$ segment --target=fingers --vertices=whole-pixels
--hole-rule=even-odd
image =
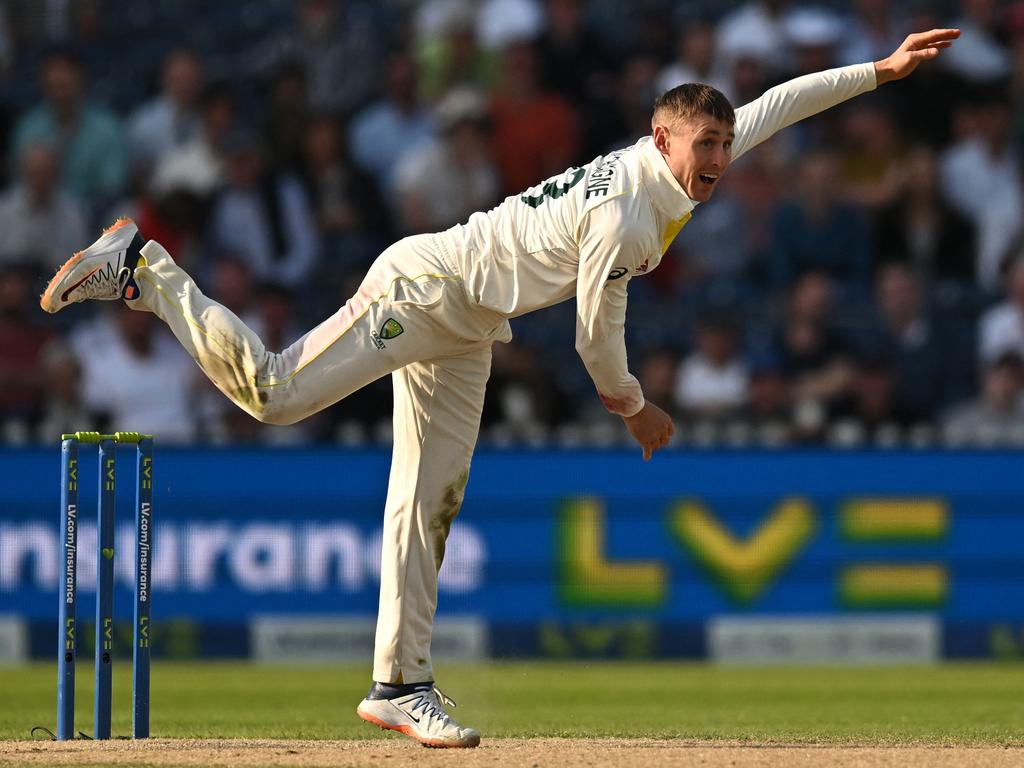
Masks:
[[[934,45],[938,43],[948,43],[956,39],[960,36],[960,29],[934,29],[926,32],[912,34],[908,36],[904,44],[911,50],[915,50]]]
[[[674,429],[658,437],[653,439],[643,445],[643,455],[644,461],[649,461],[652,457],[654,452],[668,446],[671,441],[671,437],[674,432]]]

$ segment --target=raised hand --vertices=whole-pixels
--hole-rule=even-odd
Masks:
[[[926,32],[911,34],[905,40],[888,58],[874,62],[877,85],[907,77],[917,68],[920,63],[937,57],[942,49],[950,47],[953,41],[960,36],[960,29],[933,29]]]

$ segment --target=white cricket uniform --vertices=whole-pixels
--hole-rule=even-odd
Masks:
[[[577,304],[576,347],[608,410],[629,416],[643,408],[642,388],[627,367],[624,328],[628,280],[654,269],[695,208],[648,136],[635,144],[544,182],[443,233],[409,237],[386,249],[370,268],[357,293],[339,311],[279,354],[266,350],[259,338],[228,310],[204,296],[159,244],[151,241],[141,250],[145,261],[135,271],[142,297],[132,305],[159,315],[218,388],[245,411],[268,423],[293,423],[332,404],[386,373],[392,373],[395,397],[393,457],[385,511],[380,597],[373,676],[377,682],[417,682],[433,680],[430,646],[439,570],[449,528],[461,504],[478,431],[493,342],[512,338],[507,319],[575,297]],[[801,77],[777,87],[736,111],[734,159],[786,126],[875,87],[874,65],[865,63]]]

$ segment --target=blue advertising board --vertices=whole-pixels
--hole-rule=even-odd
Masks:
[[[651,654],[704,654],[703,627],[715,617],[874,616],[889,613],[927,615],[941,621],[947,655],[1016,654],[1024,621],[1024,478],[1021,455],[1008,453],[665,452],[644,464],[636,452],[570,451],[481,451],[476,458],[462,511],[452,531],[441,579],[439,615],[477,616],[493,628],[492,646],[506,653],[570,653],[572,627],[611,628],[625,648],[632,639]],[[257,614],[372,617],[376,610],[380,531],[389,460],[387,452],[322,449],[158,449],[155,462],[153,584],[155,621],[183,620],[202,627],[239,626]],[[45,634],[56,619],[59,558],[59,450],[0,452],[0,615],[21,616]],[[133,467],[126,455],[120,463],[116,571],[118,612],[127,617],[131,602]],[[91,601],[95,574],[95,457],[82,450],[79,589]]]

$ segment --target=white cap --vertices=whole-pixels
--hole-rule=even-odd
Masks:
[[[787,15],[783,24],[786,35],[793,45],[800,47],[814,47],[835,45],[841,40],[843,32],[843,23],[839,16],[824,8],[808,7],[797,9]]]
[[[477,36],[482,46],[489,49],[500,48],[513,43],[534,40],[540,36],[545,26],[545,17],[538,3],[533,0],[486,0],[478,12],[477,21]]]

